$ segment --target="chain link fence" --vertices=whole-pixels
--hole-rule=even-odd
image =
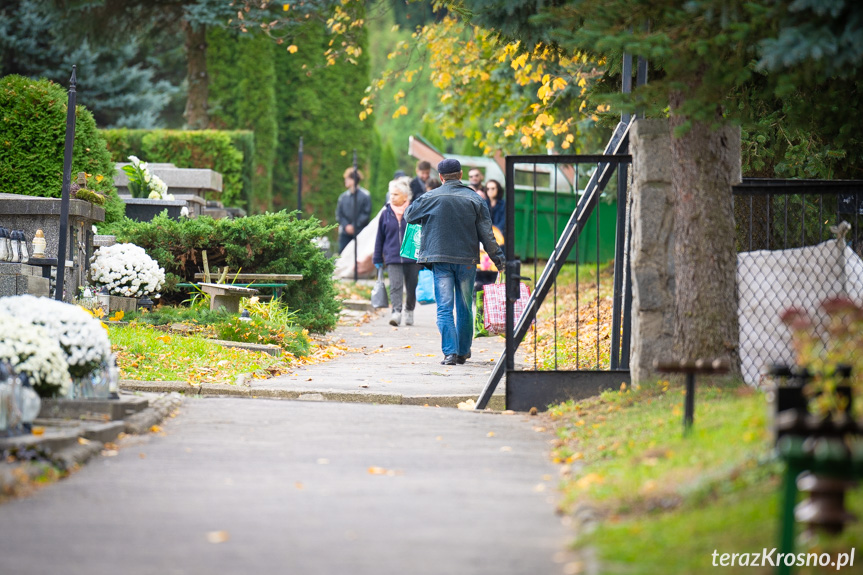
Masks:
[[[782,313],[791,307],[805,310],[819,331],[826,326],[827,317],[820,304],[829,297],[846,296],[860,304],[863,299],[863,211],[863,181],[778,180],[744,179],[743,183],[733,188],[737,232],[740,347],[742,369],[745,382],[758,386],[772,363],[794,364],[790,330],[781,320]]]

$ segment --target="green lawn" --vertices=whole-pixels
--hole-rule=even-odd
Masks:
[[[109,337],[116,352],[122,378],[147,381],[179,380],[191,383],[214,382],[233,384],[239,374],[251,374],[255,377],[263,378],[285,373],[290,366],[285,359],[275,357],[263,352],[255,352],[221,346],[197,335],[183,336],[163,332],[145,324],[133,324],[123,327],[109,326]]]
[[[710,572],[715,569],[730,573],[774,573],[772,569],[745,567],[712,567],[712,553],[753,553],[778,546],[778,492],[782,466],[773,456],[765,396],[746,387],[698,387],[694,433],[684,439],[682,432],[683,395],[681,386],[660,382],[637,391],[611,392],[586,402],[561,404],[550,411],[558,438],[554,455],[556,462],[572,464],[572,475],[563,482],[562,510],[569,513],[579,506],[591,507],[600,519],[596,529],[577,540],[576,546],[596,549],[604,573],[689,575]],[[849,552],[852,547],[863,551],[863,526],[853,523],[840,538],[820,538],[800,544],[796,552]],[[849,495],[848,508],[863,518],[863,492],[859,489]],[[816,570],[800,568],[796,574],[835,572],[835,568]],[[843,572],[853,573],[863,562],[863,555]]]

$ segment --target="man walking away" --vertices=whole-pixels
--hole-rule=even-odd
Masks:
[[[410,187],[412,196],[410,199],[412,202],[418,200],[422,195],[428,191],[427,185],[430,177],[431,165],[428,161],[423,160],[418,162],[416,168],[416,176],[410,183]]]
[[[350,241],[355,238],[370,221],[371,207],[371,200],[369,191],[359,186],[359,183],[362,179],[362,173],[358,170],[354,171],[352,167],[345,170],[344,175],[344,183],[347,189],[340,195],[337,203],[336,218],[339,225],[339,253],[341,253]]]
[[[435,297],[437,305],[437,325],[442,339],[443,365],[463,364],[470,357],[474,322],[472,310],[474,284],[481,242],[498,269],[504,269],[504,254],[494,237],[488,207],[475,191],[461,183],[462,173],[460,162],[454,159],[444,159],[437,167],[443,186],[421,196],[416,202],[412,202],[405,215],[406,222],[423,224],[418,262],[430,266],[434,275]]]

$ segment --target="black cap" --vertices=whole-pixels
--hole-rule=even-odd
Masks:
[[[437,166],[437,170],[439,174],[444,175],[448,175],[457,173],[462,171],[461,165],[459,161],[451,158],[448,158],[441,161]]]

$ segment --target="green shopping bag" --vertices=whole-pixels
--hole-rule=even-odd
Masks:
[[[474,324],[474,337],[476,338],[490,335],[484,326],[484,320],[483,299],[484,291],[482,289],[476,293],[475,319]]]
[[[419,256],[421,241],[421,224],[407,224],[404,236],[400,251],[400,256],[402,257],[416,260]]]

